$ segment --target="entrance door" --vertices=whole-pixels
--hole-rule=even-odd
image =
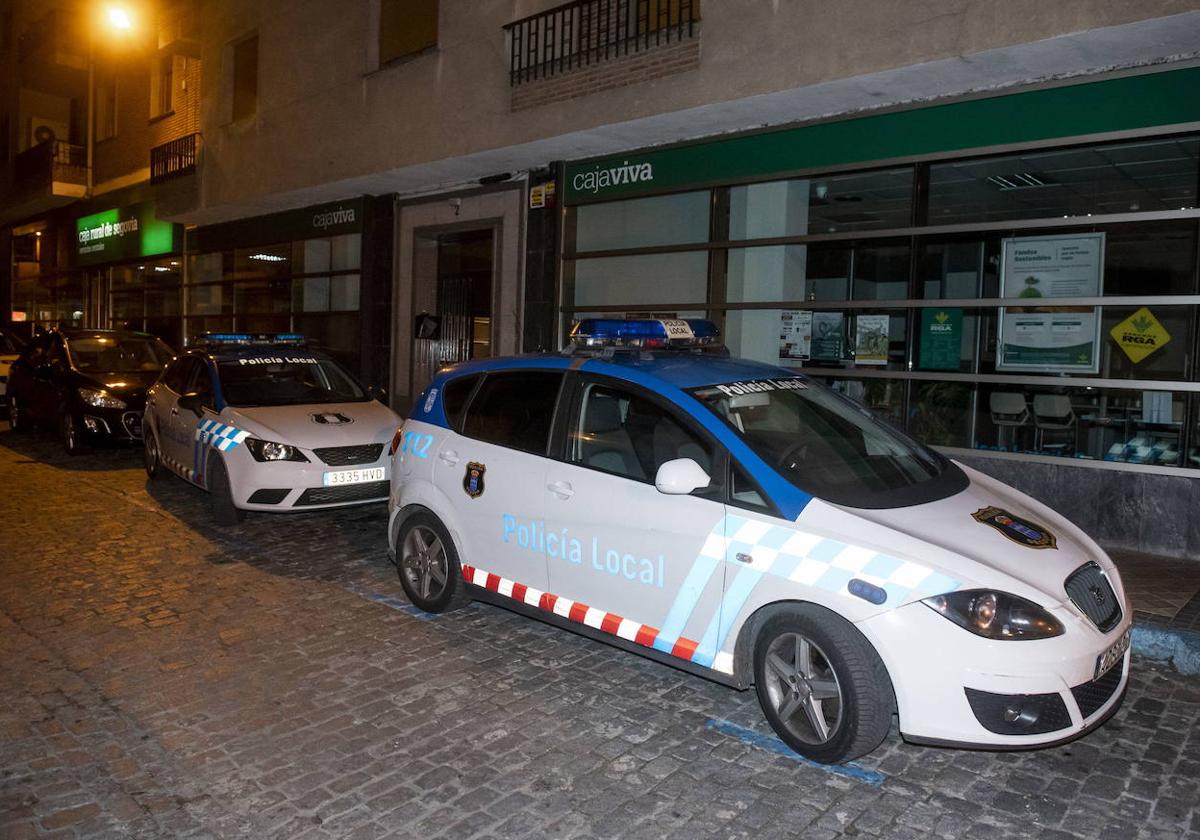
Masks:
[[[419,237],[418,260],[433,264],[434,284],[414,290],[416,315],[413,338],[413,393],[420,393],[438,370],[444,365],[493,356],[493,315],[494,229],[490,228],[448,233]]]

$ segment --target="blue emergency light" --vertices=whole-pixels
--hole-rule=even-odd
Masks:
[[[704,347],[715,344],[719,336],[719,331],[713,322],[702,319],[625,319],[587,318],[576,322],[569,337],[574,346],[595,348],[612,347],[669,348],[687,349]]]

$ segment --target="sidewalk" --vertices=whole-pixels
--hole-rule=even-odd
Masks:
[[[1132,646],[1137,653],[1154,659],[1169,660],[1183,673],[1200,673],[1200,561],[1170,558],[1124,550],[1113,550],[1108,553],[1119,569],[1121,577],[1134,608],[1135,629]]]

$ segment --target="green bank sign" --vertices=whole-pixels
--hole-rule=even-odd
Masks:
[[[147,202],[96,213],[77,219],[76,263],[86,265],[167,254],[180,250],[182,239],[181,226],[157,220],[153,203]]]
[[[788,173],[997,146],[1124,131],[1186,126],[1200,122],[1200,67],[1025,92],[771,131],[567,164],[564,191],[566,204],[578,204],[735,182],[786,176]]]

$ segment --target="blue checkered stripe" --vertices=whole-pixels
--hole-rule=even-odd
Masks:
[[[862,547],[826,538],[799,530],[737,515],[728,515],[714,525],[693,565],[692,571],[711,574],[726,560],[732,575],[727,577],[721,606],[710,621],[692,660],[727,673],[732,673],[732,656],[725,649],[734,624],[758,583],[767,575],[850,598],[857,598],[848,591],[848,583],[855,577],[882,588],[887,594],[884,607],[897,607],[913,596],[924,597],[958,589],[960,582],[926,566]],[[739,554],[753,559],[748,562],[738,559]],[[691,597],[682,590],[680,597]]]
[[[213,420],[203,420],[198,424],[196,432],[196,439],[202,445],[210,445],[222,452],[229,451],[242,443],[249,433],[232,426],[219,423]]]

